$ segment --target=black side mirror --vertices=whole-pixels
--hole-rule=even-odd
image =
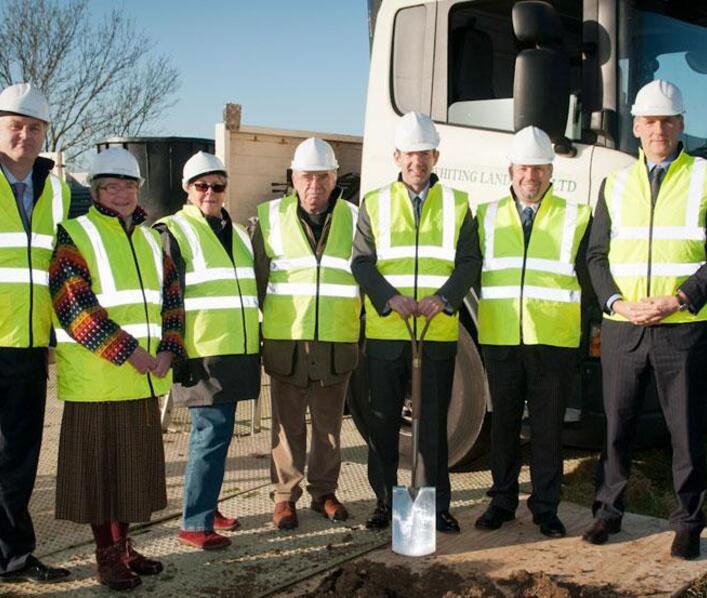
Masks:
[[[568,116],[570,89],[570,74],[569,59],[564,46],[564,32],[558,15],[551,4],[539,0],[526,0],[515,3],[512,10],[512,20],[515,35],[522,48],[516,58],[514,80],[514,127],[516,131],[528,126],[533,125],[543,129],[555,143],[565,141],[564,136]]]

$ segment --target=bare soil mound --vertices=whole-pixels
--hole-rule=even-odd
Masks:
[[[330,572],[321,582],[317,588],[305,596],[321,598],[338,598],[344,596],[351,598],[503,598],[511,596],[515,598],[628,598],[634,595],[616,591],[610,586],[582,586],[556,579],[544,573],[531,573],[524,570],[517,572],[508,579],[496,580],[484,574],[444,565],[434,564],[417,574],[401,565],[388,566],[367,560],[349,563]]]

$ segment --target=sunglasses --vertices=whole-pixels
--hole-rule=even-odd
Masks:
[[[211,183],[197,182],[193,184],[196,190],[202,193],[206,193],[209,188],[215,193],[222,193],[225,191],[227,184]]]

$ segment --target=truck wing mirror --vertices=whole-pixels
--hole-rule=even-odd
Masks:
[[[522,48],[516,58],[514,78],[514,127],[516,131],[531,125],[537,126],[544,130],[555,143],[566,142],[564,135],[568,117],[570,88],[570,74],[569,59],[564,46],[564,32],[558,15],[550,3],[537,0],[525,0],[516,3],[512,10],[512,20],[515,35]]]

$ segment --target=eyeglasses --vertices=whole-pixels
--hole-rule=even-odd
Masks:
[[[223,193],[225,190],[227,185],[218,183],[210,183],[197,182],[193,184],[196,190],[202,193],[206,193],[209,188],[215,193]]]
[[[134,182],[126,182],[121,184],[117,183],[111,183],[104,185],[99,186],[99,189],[109,194],[116,194],[122,192],[137,193],[139,189],[138,183]]]

